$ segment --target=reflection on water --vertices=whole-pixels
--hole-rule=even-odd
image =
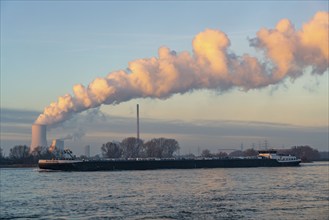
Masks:
[[[329,211],[329,175],[329,162],[321,162],[310,164],[304,164],[300,167],[280,168],[231,168],[179,170],[96,172],[41,172],[37,169],[26,168],[8,169],[1,169],[1,198],[0,215],[1,219],[26,218],[34,218],[55,219],[59,218],[70,219],[108,218],[115,219],[328,219]]]

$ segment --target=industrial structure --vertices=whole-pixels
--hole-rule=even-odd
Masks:
[[[137,104],[137,140],[138,142],[140,138],[139,127],[139,104]]]
[[[88,159],[90,156],[90,145],[86,145],[85,148],[85,155]]]
[[[52,142],[51,146],[49,147],[49,151],[52,152],[55,150],[59,151],[63,151],[64,149],[64,140],[58,139],[53,139]]]

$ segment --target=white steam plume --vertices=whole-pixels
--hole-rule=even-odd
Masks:
[[[128,70],[122,70],[114,72],[103,78],[97,78],[86,87],[80,84],[73,86],[73,95],[67,94],[58,98],[57,102],[51,103],[38,118],[35,123],[48,125],[62,122],[70,118],[73,114],[105,104],[116,104],[136,98],[143,98],[147,97],[165,99],[176,93],[184,93],[197,89],[216,89],[222,91],[235,87],[239,87],[246,91],[279,83],[286,78],[294,79],[302,75],[306,67],[312,67],[312,74],[322,74],[328,70],[328,12],[318,12],[309,22],[304,24],[300,30],[296,30],[288,19],[280,20],[274,29],[261,28],[257,33],[257,37],[250,40],[250,46],[254,47],[263,52],[265,56],[264,62],[249,55],[238,56],[228,51],[230,41],[225,33],[218,30],[207,29],[194,37],[193,42],[193,54],[186,52],[177,53],[165,47],[159,48],[158,57],[136,60],[129,63]]]
[[[60,138],[60,140],[71,140],[75,141],[81,139],[85,134],[84,130],[81,127],[80,129],[76,131],[71,134],[69,134],[64,137]]]

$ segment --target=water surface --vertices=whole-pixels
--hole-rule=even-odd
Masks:
[[[310,164],[303,164],[299,167],[277,168],[227,168],[180,170],[128,171],[102,172],[43,172],[37,169],[29,168],[13,168],[1,169],[1,192],[0,218],[5,219],[27,218],[52,219],[190,219],[328,219],[329,213],[329,162],[319,162]]]

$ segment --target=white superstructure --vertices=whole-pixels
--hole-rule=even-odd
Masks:
[[[295,156],[290,155],[276,154],[278,153],[274,150],[267,150],[265,151],[259,151],[259,153],[258,157],[266,158],[270,159],[274,159],[281,163],[288,163],[292,162],[292,163],[300,161],[298,162],[302,161]]]

